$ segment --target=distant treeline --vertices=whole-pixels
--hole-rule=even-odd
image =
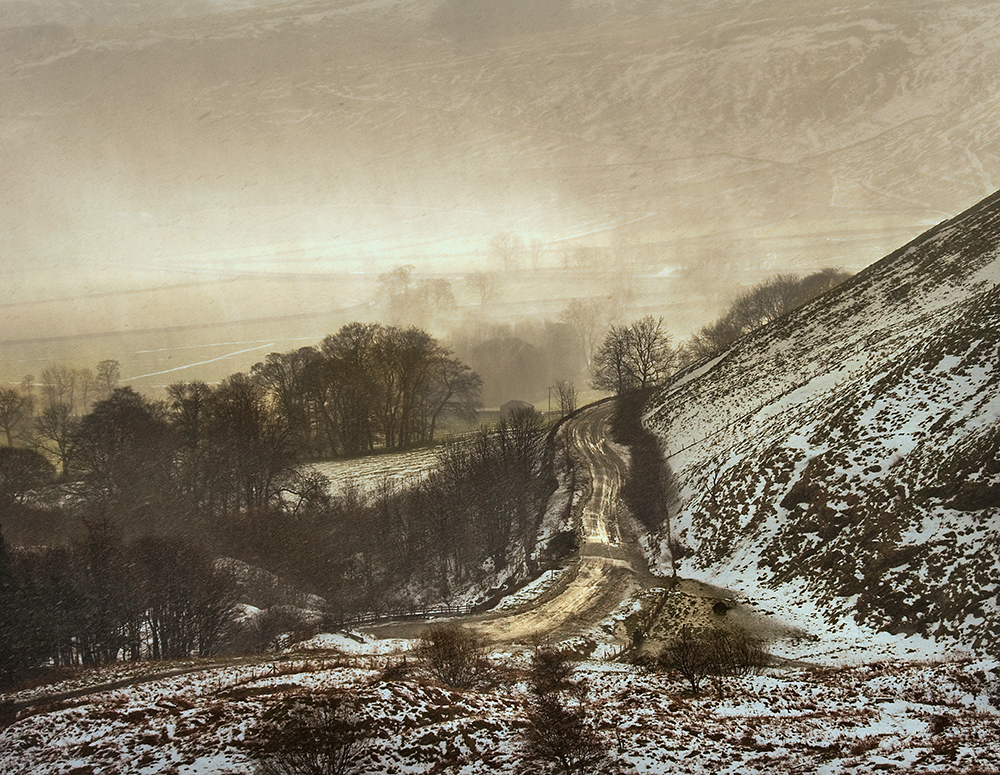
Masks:
[[[851,275],[836,269],[826,269],[800,278],[792,275],[777,275],[739,294],[720,318],[696,332],[680,351],[681,363],[689,363],[711,355],[727,346],[742,336],[770,322],[819,296],[848,279]]]

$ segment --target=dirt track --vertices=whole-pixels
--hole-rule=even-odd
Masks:
[[[559,433],[581,464],[581,472],[588,484],[575,508],[582,540],[578,558],[565,572],[551,594],[545,596],[527,611],[477,618],[477,628],[494,642],[526,642],[535,636],[557,640],[572,636],[592,626],[611,613],[621,602],[643,586],[648,575],[641,555],[623,541],[618,515],[624,508],[619,499],[620,489],[628,470],[628,450],[612,442],[609,422],[615,404],[606,402],[585,411],[565,424]]]
[[[529,643],[534,637],[558,641],[586,631],[610,614],[620,603],[638,590],[656,583],[648,573],[640,553],[625,540],[618,518],[625,508],[619,499],[619,492],[628,468],[628,449],[611,442],[609,423],[614,403],[604,402],[582,412],[563,426],[559,434],[579,462],[581,478],[585,483],[573,509],[581,537],[581,550],[555,584],[539,599],[520,610],[464,617],[462,621],[484,634],[493,643]],[[426,623],[414,624],[371,628],[379,636],[414,636]]]

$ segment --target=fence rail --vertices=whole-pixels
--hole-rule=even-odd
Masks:
[[[428,607],[419,609],[397,609],[363,612],[354,614],[336,615],[328,615],[325,623],[336,625],[341,627],[353,625],[368,625],[383,622],[391,621],[435,618],[445,616],[454,616],[471,614],[481,609],[480,605],[467,604],[465,605]]]

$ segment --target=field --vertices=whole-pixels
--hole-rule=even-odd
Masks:
[[[358,458],[313,463],[308,466],[327,476],[331,482],[331,494],[340,495],[353,486],[362,492],[370,492],[384,485],[397,488],[417,483],[422,480],[436,467],[440,447],[429,447],[405,452],[374,455]]]

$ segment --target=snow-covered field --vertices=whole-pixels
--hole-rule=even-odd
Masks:
[[[1000,663],[967,659],[941,662],[882,661],[851,667],[769,672],[727,682],[721,695],[712,689],[694,697],[672,678],[613,663],[589,662],[579,665],[577,675],[589,683],[588,717],[604,737],[612,756],[627,773],[867,773],[888,771],[938,773],[1000,772]],[[40,703],[0,733],[0,771],[10,775],[125,774],[225,775],[249,772],[252,764],[244,745],[261,714],[285,697],[308,693],[351,694],[374,735],[362,771],[385,773],[511,773],[519,762],[527,699],[523,657],[495,655],[499,685],[479,691],[454,692],[417,675],[404,680],[386,680],[380,671],[387,663],[384,657],[317,652],[285,655],[287,661],[214,668],[70,700]]]
[[[355,487],[362,493],[371,492],[384,485],[394,489],[421,482],[437,466],[439,447],[431,447],[405,452],[366,456],[361,458],[314,463],[309,466],[330,478],[332,494],[342,494],[350,487]]]

